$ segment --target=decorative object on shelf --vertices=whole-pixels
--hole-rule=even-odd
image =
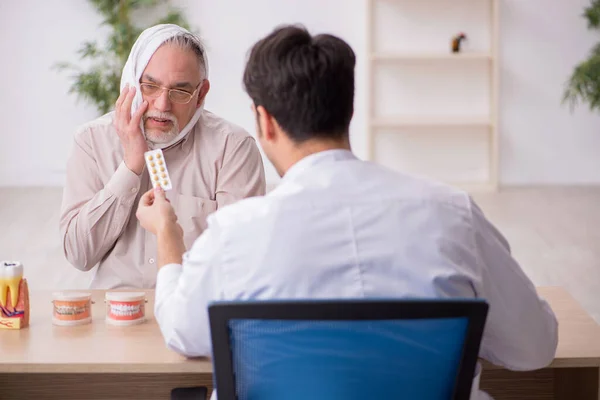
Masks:
[[[466,34],[462,32],[452,38],[451,47],[453,53],[459,53],[461,50],[461,42],[467,39]]]
[[[26,328],[29,324],[29,314],[30,310],[29,299],[29,294],[27,282],[23,277],[23,265],[17,261],[2,261],[0,264],[0,329],[7,329],[16,330]]]
[[[170,6],[168,0],[89,0],[103,17],[102,25],[107,26],[111,30],[105,43],[102,47],[95,41],[87,41],[83,42],[78,52],[85,65],[89,65],[89,61],[93,62],[86,72],[80,67],[67,62],[58,63],[54,66],[60,71],[69,70],[75,73],[69,77],[73,81],[68,93],[76,93],[78,97],[94,105],[100,113],[104,114],[112,110],[120,92],[120,81],[123,68],[133,45],[136,39],[145,28],[154,24],[141,26],[134,23],[138,19],[146,21],[149,14],[162,13],[162,18],[157,19],[156,24],[173,23],[191,30],[182,12]]]
[[[566,83],[563,98],[563,104],[568,102],[572,112],[578,103],[587,103],[591,111],[596,110],[600,110],[600,43],[591,49],[587,59],[578,64],[575,68],[571,76]],[[600,31],[600,0],[592,0],[589,6],[585,8],[583,16],[587,21],[587,29]]]

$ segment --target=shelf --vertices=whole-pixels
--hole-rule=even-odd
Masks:
[[[376,118],[371,121],[371,126],[374,128],[393,128],[420,127],[489,127],[492,125],[490,119],[486,117],[443,117],[430,117],[425,116],[421,117],[390,117]]]
[[[499,154],[498,120],[499,110],[499,84],[500,1],[492,0],[487,5],[479,1],[476,14],[470,4],[464,3],[464,12],[446,13],[437,3],[429,6],[430,2],[411,1],[407,8],[388,7],[383,1],[369,0],[367,4],[367,108],[368,160],[379,162],[381,157],[393,162],[394,148],[384,147],[385,152],[379,155],[381,140],[393,140],[389,146],[401,145],[402,135],[408,135],[409,140],[421,137],[419,143],[411,142],[416,150],[421,146],[437,146],[457,135],[456,149],[466,155],[476,151],[477,162],[465,164],[466,174],[443,170],[443,181],[469,192],[486,192],[498,190]],[[471,36],[473,46],[462,47],[458,54],[451,51],[450,35],[460,30]],[[429,160],[411,159],[401,166],[418,174],[420,170],[430,171],[426,164]],[[387,82],[416,92],[415,104],[411,104],[413,94],[395,95],[394,87],[386,88]],[[426,31],[409,47],[400,46],[399,40],[411,40],[411,35],[420,35],[415,30],[425,24]],[[439,89],[439,96],[427,101],[430,86]],[[443,160],[435,160],[436,169],[443,167]],[[456,96],[462,96],[460,104],[453,104]],[[478,164],[476,172],[471,170],[471,164]],[[435,15],[441,19],[438,25],[435,21]],[[485,166],[485,177],[479,175]],[[461,145],[461,141],[468,141],[467,146]],[[444,78],[455,80],[446,82]],[[386,89],[380,93],[379,87]],[[468,21],[463,15],[469,15]],[[402,24],[399,28],[394,23]]]
[[[468,52],[464,53],[386,53],[376,53],[371,56],[372,61],[391,62],[416,61],[449,61],[460,60],[465,61],[469,60],[482,61],[489,61],[493,59],[492,54],[483,52],[475,52],[471,53]]]

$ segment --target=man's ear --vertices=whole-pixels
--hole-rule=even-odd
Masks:
[[[197,102],[196,107],[200,107],[203,103],[206,96],[210,89],[210,81],[206,78],[201,84],[200,88],[199,89],[199,93]]]
[[[263,139],[269,141],[273,141],[276,137],[276,122],[272,115],[262,106],[260,104],[256,109],[259,126],[263,135]]]

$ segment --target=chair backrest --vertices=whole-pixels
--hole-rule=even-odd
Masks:
[[[481,340],[488,309],[487,303],[481,300],[461,300],[331,300],[214,302],[209,306],[215,386],[219,400],[341,399],[348,400],[380,399],[427,400],[469,400]]]

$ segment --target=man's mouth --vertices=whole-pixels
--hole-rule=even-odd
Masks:
[[[150,120],[154,123],[162,125],[163,125],[173,122],[169,119],[164,119],[152,117],[149,117],[148,120]]]

